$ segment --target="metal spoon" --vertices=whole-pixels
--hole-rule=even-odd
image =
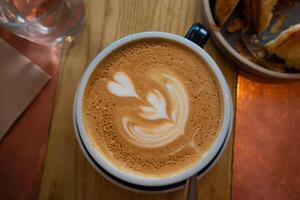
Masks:
[[[197,174],[195,174],[193,175],[187,179],[185,189],[184,196],[183,200],[198,200],[198,196],[197,183]]]

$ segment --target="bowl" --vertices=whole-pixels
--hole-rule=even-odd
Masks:
[[[291,73],[279,72],[271,70],[252,62],[243,56],[235,49],[234,44],[239,36],[228,37],[225,30],[220,29],[215,21],[213,13],[212,13],[215,2],[215,0],[202,0],[202,10],[203,18],[205,25],[209,28],[211,32],[211,36],[213,41],[223,54],[233,61],[236,64],[246,71],[252,73],[261,77],[277,79],[289,79],[291,80],[296,79],[300,79],[300,73]],[[287,19],[285,23],[287,23],[285,27],[289,26],[288,23],[294,24],[295,17],[294,19]],[[297,12],[296,8],[292,8],[290,12]],[[295,14],[297,17],[297,13]]]

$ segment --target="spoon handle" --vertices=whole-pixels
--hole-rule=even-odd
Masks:
[[[197,183],[197,176],[195,173],[194,175],[188,178],[186,184],[185,189],[184,196],[183,200],[198,200],[198,196]]]

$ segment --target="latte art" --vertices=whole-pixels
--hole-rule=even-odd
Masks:
[[[149,177],[163,177],[172,175],[191,167],[203,157],[217,138],[223,118],[223,105],[222,98],[218,83],[204,61],[192,51],[176,43],[166,40],[149,39],[131,43],[120,48],[106,57],[96,68],[89,79],[84,94],[82,114],[86,131],[95,148],[104,157],[115,166],[126,173]]]
[[[168,96],[164,97],[158,89],[149,89],[146,100],[142,99],[135,91],[134,85],[125,72],[118,72],[113,76],[115,80],[109,81],[107,88],[109,92],[119,97],[125,97],[125,99],[129,97],[136,98],[140,100],[142,104],[137,107],[133,107],[132,109],[136,110],[136,115],[138,115],[145,120],[142,120],[131,119],[130,116],[124,115],[121,120],[122,122],[123,128],[129,137],[127,137],[132,144],[142,147],[149,148],[154,148],[163,146],[169,144],[179,136],[184,134],[184,130],[188,115],[189,106],[188,97],[184,88],[179,81],[175,77],[165,74],[158,74],[157,82],[165,89]],[[153,126],[150,121],[164,119],[163,123]],[[171,105],[166,105],[166,98],[170,98]],[[171,106],[171,113],[167,113],[166,107]]]

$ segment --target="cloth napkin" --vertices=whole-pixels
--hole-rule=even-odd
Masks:
[[[35,65],[31,63],[28,59],[19,53],[5,42],[0,39],[0,141],[20,115],[21,115],[41,90],[51,78],[51,77]]]

